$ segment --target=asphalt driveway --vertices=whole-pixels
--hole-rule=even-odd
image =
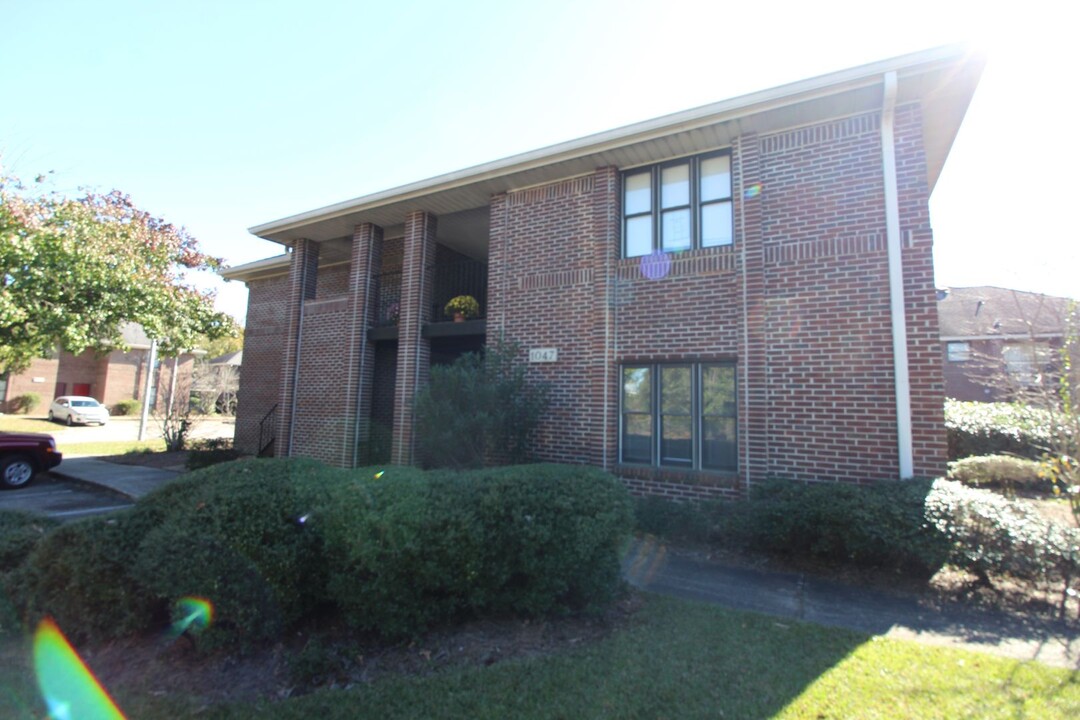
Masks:
[[[30,485],[20,489],[0,492],[0,509],[25,511],[42,514],[63,521],[68,521],[128,507],[133,504],[131,500],[119,494],[93,485],[72,481],[50,473],[41,473]]]

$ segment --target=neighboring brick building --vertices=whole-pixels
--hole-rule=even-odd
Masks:
[[[1011,401],[1048,386],[1040,381],[1040,376],[1052,377],[1060,365],[1058,356],[1063,345],[1067,324],[1066,319],[1075,301],[1065,298],[989,286],[938,290],[938,308],[946,397],[967,401]],[[1073,366],[1080,369],[1080,362],[1074,360]]]
[[[122,400],[134,399],[141,400],[145,392],[147,367],[150,351],[150,340],[139,325],[133,323],[123,327],[122,336],[129,349],[99,355],[89,349],[78,355],[60,351],[55,357],[34,359],[27,371],[0,378],[0,412],[13,412],[20,396],[29,393],[38,395],[40,402],[33,414],[44,415],[55,397],[66,395],[77,395],[93,397],[111,409]],[[151,389],[155,399],[155,409],[163,411],[172,387],[172,374],[176,370],[178,395],[183,394],[185,402],[190,387],[195,355],[188,353],[175,358],[158,358]]]
[[[633,490],[681,496],[735,496],[767,476],[855,482],[941,473],[944,465],[943,394],[928,199],[981,73],[982,62],[950,47],[892,59],[640,123],[255,227],[251,232],[287,246],[287,254],[225,271],[251,288],[235,441],[242,450],[311,456],[342,467],[379,459],[408,464],[412,457],[412,401],[432,365],[501,337],[520,344],[531,377],[551,382],[554,400],[534,442],[540,459],[602,466],[622,476]],[[463,323],[441,322],[441,305],[458,293],[480,299],[481,318]]]

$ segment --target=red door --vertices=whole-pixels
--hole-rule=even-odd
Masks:
[[[90,396],[91,384],[83,383],[73,383],[73,395],[80,396]]]

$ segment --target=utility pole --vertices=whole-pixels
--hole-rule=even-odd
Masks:
[[[148,362],[145,386],[143,396],[142,410],[138,436],[139,442],[144,440],[149,411],[149,404],[151,390],[153,386],[153,382],[154,368],[156,364],[157,348],[157,343],[155,339],[152,339],[149,351]]]

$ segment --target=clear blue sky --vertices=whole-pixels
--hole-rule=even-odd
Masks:
[[[24,178],[53,169],[58,190],[120,188],[144,208],[187,227],[208,251],[237,265],[281,252],[279,246],[250,236],[245,228],[294,213],[637,121],[871,61],[953,42],[972,42],[985,49],[991,61],[931,201],[938,286],[991,284],[1080,297],[1080,242],[1072,218],[1077,185],[1070,171],[1080,166],[1074,74],[1079,68],[1072,20],[1048,3],[1027,3],[1006,13],[985,2],[780,2],[758,3],[611,0],[346,2],[333,0],[230,2],[0,0],[0,63],[4,78],[0,100],[0,164]],[[247,295],[242,284],[220,282],[219,304],[242,319]]]

